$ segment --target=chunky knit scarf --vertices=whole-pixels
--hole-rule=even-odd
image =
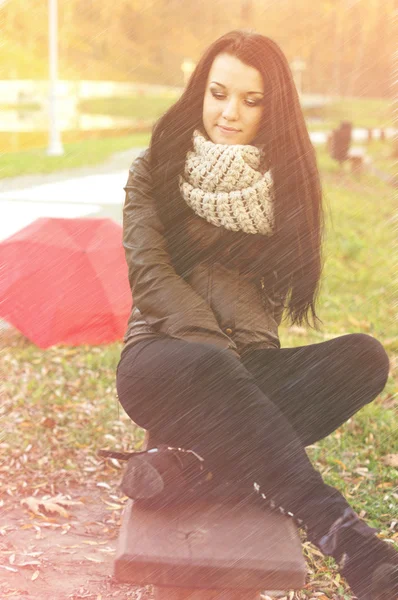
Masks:
[[[198,215],[214,225],[234,231],[242,231],[253,234],[273,235],[274,227],[274,205],[273,182],[270,170],[263,173],[259,170],[264,156],[261,148],[251,145],[239,145],[217,144],[206,138],[196,129],[193,136],[193,150],[187,153],[184,172],[179,178],[179,185],[181,193],[186,202]]]

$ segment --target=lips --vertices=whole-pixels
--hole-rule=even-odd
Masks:
[[[239,130],[222,126],[220,125],[217,126],[223,131],[231,133],[235,132],[239,132]]]

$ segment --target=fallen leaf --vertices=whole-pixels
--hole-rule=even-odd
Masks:
[[[23,562],[18,562],[16,566],[21,567],[39,566],[41,563],[38,561],[25,561]]]
[[[4,565],[0,565],[0,568],[2,568],[8,571],[15,572],[15,573],[19,571],[15,568]]]
[[[114,554],[116,551],[115,549],[110,547],[105,547],[107,548],[98,548],[97,550],[98,552]]]
[[[100,542],[89,540],[84,540],[82,543],[93,546],[96,546],[101,544],[105,544],[108,542]]]
[[[52,500],[53,501],[60,505],[68,507],[82,505],[82,501],[78,501],[70,500],[60,495],[55,496]]]
[[[108,489],[110,490],[111,488],[112,487],[108,484],[104,482],[98,482],[96,485],[96,486],[101,488]]]
[[[354,473],[355,473],[363,477],[371,478],[373,474],[369,473],[369,469],[366,467],[359,467],[355,469],[354,468]]]
[[[43,419],[41,423],[42,426],[49,429],[53,429],[55,427],[56,423],[56,422],[53,418],[49,417],[47,417]]]
[[[35,513],[38,514],[40,513],[40,509],[39,502],[32,496],[25,499],[21,500],[21,505],[25,506],[30,510]],[[27,528],[26,524],[21,528]]]
[[[109,502],[105,500],[102,501],[114,510],[120,510],[124,508],[124,506],[119,504]]]
[[[42,499],[38,499],[32,496],[21,500],[21,504],[27,507],[31,511],[38,515],[42,515],[42,512],[56,514],[65,518],[69,518],[69,513],[64,507],[68,507],[77,505],[81,505],[81,502],[69,500],[59,495],[52,498],[50,497],[43,497]]]
[[[381,459],[384,464],[391,467],[398,468],[398,454],[387,454]]]
[[[39,576],[40,573],[37,569],[33,574],[31,578],[32,581],[35,581]]]
[[[332,462],[339,465],[345,472],[346,468],[346,465],[340,460],[335,458],[331,460],[333,461]]]
[[[42,506],[44,511],[50,513],[54,513],[66,518],[68,518],[69,514],[64,507],[60,504],[56,502],[54,502],[47,500],[49,501],[41,501],[40,504]]]

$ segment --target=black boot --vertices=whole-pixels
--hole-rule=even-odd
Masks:
[[[212,473],[204,465],[204,459],[192,450],[169,447],[165,445],[159,445],[158,447],[139,452],[130,452],[106,450],[99,450],[98,455],[105,458],[114,458],[128,462],[121,483],[121,489],[125,495],[148,505],[159,507],[174,503],[184,503],[191,500],[207,498],[217,501],[224,501],[241,502],[245,501],[258,502],[258,495],[252,483],[245,480],[237,480],[232,477],[228,478],[223,472]]]
[[[121,487],[124,494],[132,499],[144,501],[148,504],[166,504],[186,501],[194,493],[198,493],[199,486],[204,483],[206,476],[203,466],[203,459],[193,451],[167,447],[168,446],[161,446],[142,452],[132,453],[128,459],[126,468],[122,478]]]
[[[319,540],[317,545],[324,554],[333,556],[340,566],[342,574],[359,600],[398,600],[398,553],[392,545],[379,539],[375,534],[375,530],[366,525],[356,514],[352,509],[346,509],[342,516],[334,522],[328,533]]]

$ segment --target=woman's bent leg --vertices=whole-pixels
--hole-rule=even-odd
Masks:
[[[257,482],[265,496],[306,523],[311,538],[315,539],[325,534],[331,525],[349,505],[338,491],[326,485],[307,457],[302,443],[287,419],[274,403],[260,390],[254,378],[233,354],[208,345],[168,339],[141,343],[129,350],[119,363],[117,383],[119,398],[126,411],[136,423],[148,429],[170,445],[191,448],[204,457],[209,469],[219,475],[234,474],[239,479]]]
[[[279,408],[296,431],[305,446],[309,445],[330,434],[366,404],[374,400],[384,387],[388,376],[389,366],[388,357],[382,345],[372,336],[361,334],[349,334],[324,342],[296,348],[286,348],[279,350],[256,350],[243,361],[246,367],[253,375],[258,385]]]
[[[299,348],[284,349],[279,351],[259,350],[246,357],[243,362],[254,376],[259,386],[281,410],[297,432],[303,444],[308,445],[326,436],[349,418],[363,406],[375,399],[384,387],[388,376],[389,362],[386,352],[378,341],[368,335],[352,334],[333,339],[327,342]],[[364,522],[360,521],[352,510],[346,509],[336,521],[325,536],[320,539],[316,534],[311,538],[325,554],[331,555],[343,566],[342,571],[352,590],[360,600],[372,600],[398,597],[398,555],[391,546],[378,539]]]

